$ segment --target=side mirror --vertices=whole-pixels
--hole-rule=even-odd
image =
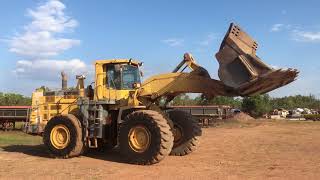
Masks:
[[[143,77],[144,75],[144,74],[141,70],[140,72],[140,76]]]

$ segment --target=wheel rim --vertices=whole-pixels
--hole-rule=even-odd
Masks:
[[[66,126],[62,125],[56,125],[52,130],[50,134],[50,140],[52,145],[57,149],[63,149],[67,147],[70,141],[70,132],[68,128]]]
[[[183,137],[183,133],[182,129],[179,125],[175,124],[173,130],[174,140],[174,144],[175,146],[179,144],[183,138],[181,137]]]
[[[151,135],[149,130],[143,126],[136,126],[132,128],[131,128],[128,137],[130,148],[136,152],[140,153],[144,152],[149,148],[151,140]]]

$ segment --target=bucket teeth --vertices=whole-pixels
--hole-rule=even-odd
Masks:
[[[247,83],[240,87],[235,89],[238,93],[239,95],[243,96],[247,96],[266,93],[273,90],[286,85],[296,80],[297,74],[298,76],[298,71],[294,69],[288,70],[279,69],[269,73],[263,75],[252,81]]]

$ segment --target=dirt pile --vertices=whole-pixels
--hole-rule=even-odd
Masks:
[[[241,122],[244,122],[255,121],[255,118],[254,118],[247,114],[243,112],[241,112],[234,115],[234,116],[229,119],[232,120]]]

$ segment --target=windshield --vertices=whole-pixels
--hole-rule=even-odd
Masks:
[[[122,68],[122,89],[133,89],[133,84],[136,83],[140,83],[140,72],[138,67],[137,66],[127,65],[123,65]]]
[[[107,74],[106,72],[107,77],[106,78],[107,86],[110,88],[119,90],[124,89],[134,89],[134,86],[133,88],[134,83],[141,83],[140,78],[140,72],[138,66],[135,66],[127,64],[109,64],[105,66],[106,70]]]

